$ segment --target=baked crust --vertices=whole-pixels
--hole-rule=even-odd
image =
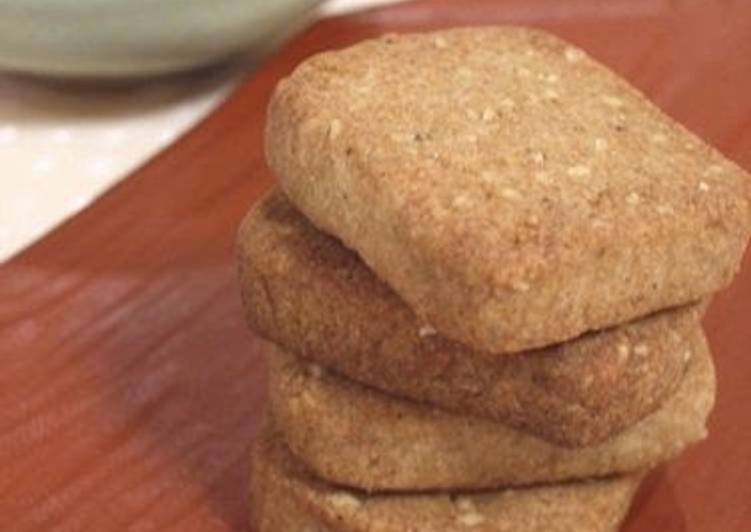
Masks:
[[[315,229],[277,189],[258,202],[242,224],[238,238],[239,274],[246,315],[253,330],[292,352],[353,379],[397,396],[430,403],[454,412],[493,419],[563,445],[582,446],[604,440],[653,412],[676,388],[684,371],[703,306],[695,305],[661,313],[602,332],[592,333],[566,343],[515,355],[498,355],[475,350],[445,338],[423,325],[407,305],[354,254],[336,240]]]
[[[706,421],[714,402],[716,385],[713,365],[702,331],[697,327],[694,336],[694,354],[679,389],[660,409],[606,442],[581,449],[564,448],[494,422],[452,414],[423,404],[396,398],[335,375],[272,346],[268,347],[270,412],[289,449],[313,473],[331,483],[376,492],[403,491],[469,490],[554,483],[648,470],[676,456],[689,445],[706,437]]]
[[[342,239],[427,323],[444,335],[480,350],[498,353],[519,351],[556,343],[704,297],[727,285],[736,271],[750,232],[749,175],[661,112],[633,87],[578,49],[541,30],[510,27],[484,27],[399,36],[392,35],[312,57],[280,83],[269,106],[266,140],[267,159],[289,197],[317,227]]]
[[[333,487],[308,475],[272,433],[267,430],[256,443],[251,489],[251,510],[254,529],[258,532],[298,532],[307,530],[325,532],[416,532],[420,530],[439,530],[445,532],[465,532],[469,529],[482,532],[615,532],[626,514],[640,481],[639,475],[562,485],[470,494],[372,495]]]

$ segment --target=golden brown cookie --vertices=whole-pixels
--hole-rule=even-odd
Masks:
[[[484,27],[380,38],[309,58],[279,85],[269,107],[266,146],[268,160],[289,197],[316,226],[339,237],[406,301],[420,319],[445,335],[475,348],[496,353],[519,351],[556,343],[704,297],[727,284],[737,269],[750,232],[749,175],[660,111],[633,87],[578,49],[541,30],[510,27]]]
[[[641,478],[637,475],[562,485],[470,494],[372,495],[336,488],[309,476],[271,433],[265,432],[256,444],[251,490],[251,513],[255,532],[403,532],[407,531],[478,532],[615,532],[626,514]]]
[[[550,483],[627,473],[649,469],[677,455],[687,446],[705,438],[707,417],[714,403],[715,379],[713,364],[701,330],[697,327],[694,337],[694,355],[679,390],[657,411],[615,437],[598,445],[579,449],[560,447],[497,423],[448,413],[433,407],[393,397],[345,379],[272,346],[268,348],[270,412],[289,449],[312,472],[332,483],[375,492],[401,491],[469,490]]]
[[[564,445],[584,445],[603,440],[654,411],[674,391],[682,375],[701,308],[696,306],[660,313],[630,324],[588,335],[560,345],[508,356],[476,351],[444,337],[425,327],[403,301],[368,269],[357,255],[343,247],[338,241],[315,229],[277,190],[256,203],[240,229],[238,244],[241,288],[248,320],[256,331],[286,349],[356,380],[398,396],[429,402],[455,412],[491,418]]]

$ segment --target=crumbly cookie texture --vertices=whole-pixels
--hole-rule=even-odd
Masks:
[[[660,409],[618,435],[598,445],[577,449],[564,448],[494,422],[453,414],[422,404],[396,398],[345,379],[272,346],[267,349],[270,371],[269,389],[270,411],[278,429],[293,454],[316,475],[332,483],[373,492],[467,490],[530,485],[600,477],[646,470],[676,456],[689,445],[706,437],[706,421],[714,402],[716,385],[713,364],[701,330],[697,327],[694,335],[695,353],[679,389]]]
[[[391,495],[370,495],[331,486],[308,475],[271,432],[267,431],[256,444],[251,489],[251,512],[254,528],[259,532],[299,532],[308,530],[326,532],[397,532],[429,530],[448,532],[509,532],[615,532],[626,514],[640,481],[640,475],[636,475],[562,485],[469,494]]]
[[[606,439],[657,409],[677,387],[692,349],[692,338],[703,308],[697,305],[667,311],[605,331],[591,333],[560,345],[512,355],[493,355],[447,339],[423,321],[352,252],[335,239],[315,229],[277,189],[257,203],[242,224],[238,239],[240,283],[246,313],[252,329],[288,350],[357,381],[396,395],[430,403],[455,412],[493,419],[566,446],[588,445]]]
[[[423,322],[450,338],[487,352],[504,353],[544,346],[701,298],[726,285],[736,272],[750,232],[749,175],[657,109],[633,87],[580,50],[543,31],[511,27],[485,27],[381,38],[310,58],[279,84],[269,107],[266,141],[267,159],[293,202],[320,228],[339,237],[406,301]]]

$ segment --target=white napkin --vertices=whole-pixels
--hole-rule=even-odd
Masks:
[[[72,89],[64,85],[8,75],[0,75],[0,262],[10,257],[89,204],[99,195],[166,147],[224,100],[243,75],[238,70],[227,70],[188,76],[127,88]],[[349,12],[399,0],[331,0],[321,7],[322,16]]]

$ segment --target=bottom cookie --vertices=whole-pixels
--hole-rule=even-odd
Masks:
[[[611,532],[617,531],[626,514],[641,479],[640,474],[600,480],[502,491],[444,494],[369,495],[334,487],[312,477],[289,453],[280,439],[267,428],[256,443],[251,484],[251,514],[255,532],[417,532],[422,531],[465,532],[470,529],[476,532]]]

